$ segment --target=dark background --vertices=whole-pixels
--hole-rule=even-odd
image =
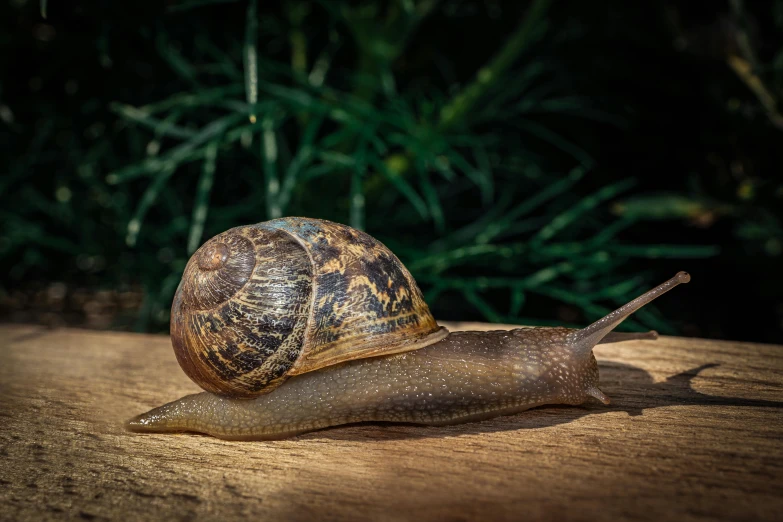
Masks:
[[[0,310],[5,321],[166,332],[171,298],[188,257],[204,240],[230,227],[290,214],[320,217],[361,227],[387,244],[410,267],[438,319],[584,325],[682,269],[692,273],[692,284],[674,291],[623,325],[626,330],[657,329],[663,333],[764,342],[783,342],[783,283],[779,272],[783,252],[781,150],[783,123],[778,101],[783,91],[783,1],[628,2],[534,1],[261,2],[255,14],[249,1],[55,2],[43,19],[39,2],[16,0],[0,4],[0,157]],[[248,95],[247,82],[257,81],[258,99]]]

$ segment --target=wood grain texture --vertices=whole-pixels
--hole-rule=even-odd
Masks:
[[[227,442],[203,436],[129,434],[122,429],[122,420],[198,389],[179,369],[168,337],[5,326],[0,333],[0,520],[88,519],[139,520],[588,520],[776,520],[783,508],[783,346],[673,338],[602,345],[596,349],[603,390],[614,400],[611,406],[548,407],[482,422],[441,428],[393,425],[366,425],[335,428],[275,442]],[[446,324],[452,329],[482,326]]]

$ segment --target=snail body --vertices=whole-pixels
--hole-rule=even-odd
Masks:
[[[392,253],[368,235],[331,222],[298,218],[286,218],[226,232],[207,242],[190,260],[172,307],[172,338],[179,363],[190,377],[207,390],[158,407],[127,422],[128,430],[140,432],[199,432],[226,439],[245,440],[277,439],[332,426],[365,421],[443,425],[480,420],[548,404],[580,405],[592,397],[608,405],[609,400],[599,389],[598,367],[591,349],[601,342],[655,338],[655,333],[639,334],[609,333],[637,309],[690,277],[683,272],[583,329],[524,327],[507,331],[449,333],[434,321],[413,278]],[[242,276],[217,276],[209,273],[230,265],[231,260],[244,271]],[[235,246],[247,240],[260,252],[249,271],[251,256]],[[265,258],[277,260],[273,269],[263,268]],[[225,291],[222,281],[235,285]]]
[[[442,341],[422,349],[396,355],[356,360],[294,377],[272,392],[252,400],[232,399],[205,392],[188,396],[154,410],[132,421],[133,429],[144,431],[195,431],[226,439],[275,439],[330,426],[366,421],[443,425],[514,413],[545,404],[581,404],[590,396],[606,400],[598,388],[598,369],[593,356],[578,358],[563,347],[567,329],[550,329],[546,333],[534,328],[509,331],[479,332],[454,332]]]

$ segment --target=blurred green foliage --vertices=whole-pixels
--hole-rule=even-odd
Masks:
[[[22,75],[8,74],[20,62],[6,57],[0,101],[7,172],[0,183],[0,252],[6,293],[36,281],[59,281],[101,289],[140,288],[143,301],[133,315],[117,315],[113,327],[165,331],[171,299],[189,255],[208,238],[231,227],[286,215],[327,218],[366,230],[388,245],[414,274],[437,318],[533,324],[586,324],[669,276],[645,260],[710,258],[721,251],[714,238],[644,238],[645,225],[662,221],[708,226],[726,216],[740,242],[758,243],[767,255],[781,254],[780,197],[764,207],[745,192],[783,190],[779,183],[742,178],[739,196],[723,197],[695,176],[667,191],[651,192],[632,170],[618,177],[596,159],[594,134],[626,131],[634,115],[592,92],[562,57],[585,39],[584,29],[563,18],[550,0],[517,3],[421,0],[370,1],[289,1],[267,6],[254,0],[183,0],[175,2],[142,4],[132,15],[105,4],[49,5],[18,1],[2,8],[33,36],[27,44],[39,56]],[[625,323],[626,329],[678,333],[677,323],[650,306]],[[727,68],[748,84],[748,107],[761,107],[775,126],[776,108],[737,61]],[[767,67],[750,67],[776,83],[764,92],[781,92],[781,53]],[[731,20],[743,20],[743,5],[732,2]],[[7,51],[24,39],[11,34],[2,45]],[[741,48],[732,56],[750,63]],[[68,53],[51,48],[62,40]]]

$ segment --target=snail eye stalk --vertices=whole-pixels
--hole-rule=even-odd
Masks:
[[[669,280],[659,285],[586,327],[570,335],[568,340],[573,349],[577,353],[589,354],[593,347],[598,344],[629,316],[647,304],[679,285],[690,282],[690,275],[685,272],[679,272]]]

